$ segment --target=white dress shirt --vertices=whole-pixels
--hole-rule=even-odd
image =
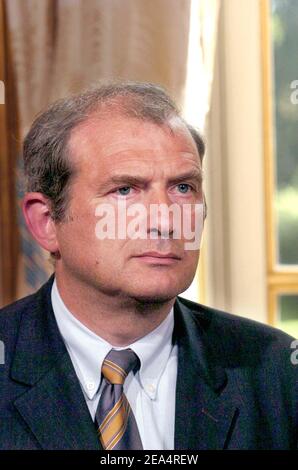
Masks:
[[[112,348],[119,350],[130,348],[138,355],[141,364],[139,370],[135,375],[131,371],[124,382],[124,391],[129,401],[137,423],[144,450],[169,450],[174,449],[175,403],[178,352],[177,345],[172,345],[172,336],[174,325],[173,307],[163,322],[154,330],[142,338],[124,348],[114,347],[89,329],[76,318],[66,307],[59,293],[55,279],[54,281],[51,294],[53,308],[57,323],[77,375],[88,407],[93,420],[95,419],[95,415],[103,384],[101,380],[101,369],[103,360]]]

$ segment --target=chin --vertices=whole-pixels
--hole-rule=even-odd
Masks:
[[[163,304],[168,302],[172,300],[175,296],[168,296],[164,294],[158,294],[155,295],[151,294],[139,294],[134,296],[134,299],[141,304]]]
[[[189,273],[168,273],[157,272],[153,274],[134,276],[126,279],[127,282],[123,286],[123,291],[127,293],[131,297],[138,299],[142,302],[158,302],[160,303],[169,301],[173,299],[182,292],[187,289],[193,280],[193,276]]]
[[[139,290],[134,292],[133,297],[137,300],[143,303],[147,302],[148,303],[164,303],[169,301],[176,297],[180,293],[187,289],[188,286],[176,286],[172,285],[163,288],[160,284],[158,287],[151,287],[153,288],[147,287],[145,290],[143,285]]]

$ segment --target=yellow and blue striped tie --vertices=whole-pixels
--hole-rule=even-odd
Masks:
[[[134,450],[143,449],[136,421],[128,401],[124,393],[123,388],[124,381],[131,370],[135,371],[139,368],[140,364],[139,358],[131,349],[119,350],[112,349],[103,361],[102,370],[104,384],[96,413],[95,420],[97,426],[100,441],[104,449],[109,450],[125,450],[129,449]]]

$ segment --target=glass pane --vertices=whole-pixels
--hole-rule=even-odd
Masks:
[[[273,69],[272,73],[274,84],[273,106],[274,112],[276,185],[275,190],[275,205],[277,224],[276,230],[277,236],[277,261],[281,264],[298,264],[298,56],[297,52],[298,36],[298,0],[271,0],[272,39],[273,55]]]
[[[277,326],[284,331],[296,338],[298,338],[298,295],[292,295],[283,295],[279,296],[278,301],[278,322]]]

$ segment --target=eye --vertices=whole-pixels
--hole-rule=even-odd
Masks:
[[[125,196],[129,194],[131,189],[131,187],[130,186],[127,186],[119,188],[115,191],[119,194],[123,196]]]
[[[190,185],[185,183],[181,183],[177,185],[179,192],[183,193],[187,193],[189,189],[192,189]]]

